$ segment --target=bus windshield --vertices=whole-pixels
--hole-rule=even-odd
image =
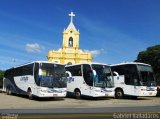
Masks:
[[[145,85],[150,86],[155,86],[156,85],[155,80],[153,73],[152,67],[144,65],[139,65],[137,66],[140,73],[141,80],[140,83],[142,85],[144,85],[147,86]]]
[[[112,87],[113,86],[112,81],[112,75],[111,70],[109,66],[103,65],[92,64],[92,69],[96,71],[96,76],[94,78],[94,86],[97,87]]]
[[[40,65],[39,74],[40,82],[40,86],[44,87],[55,88],[62,88],[66,87],[66,83],[65,70],[63,65],[56,64],[42,63]]]

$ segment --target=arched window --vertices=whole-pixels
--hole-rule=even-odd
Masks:
[[[72,65],[72,62],[69,62],[66,64],[71,65]]]
[[[73,38],[71,36],[69,39],[69,44],[68,45],[69,47],[73,47]]]

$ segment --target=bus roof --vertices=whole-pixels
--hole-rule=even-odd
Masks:
[[[13,67],[12,67],[8,69],[5,70],[8,70],[14,68],[16,68],[30,64],[35,63],[46,63],[55,64],[64,65],[59,63],[54,62],[44,61],[33,61],[31,62],[30,62],[23,64]]]
[[[132,64],[136,64],[134,65],[138,64],[141,65],[152,66],[150,65],[145,63],[137,62],[124,62],[122,63],[109,65],[112,66],[123,65]]]
[[[89,62],[87,63],[81,63],[70,65],[66,65],[66,67],[75,66],[85,64],[90,64],[88,65],[94,64],[101,65],[105,65],[110,66],[107,64],[94,62]]]

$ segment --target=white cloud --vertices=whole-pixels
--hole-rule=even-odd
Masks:
[[[25,48],[27,52],[39,52],[44,49],[44,47],[39,45],[38,43],[28,44],[30,43],[26,44]]]
[[[102,53],[102,49],[100,50],[83,50],[86,52],[91,53],[93,57],[96,57]]]

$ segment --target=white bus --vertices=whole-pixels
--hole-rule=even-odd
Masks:
[[[67,93],[72,93],[77,98],[81,98],[81,96],[96,97],[114,97],[114,89],[112,83],[113,85],[113,78],[110,66],[104,64],[94,63],[82,63],[84,64],[79,64],[67,66],[65,68],[68,75],[67,86]]]
[[[5,71],[5,73],[3,81],[3,91],[4,91],[8,94],[13,94],[11,93],[19,94],[28,95],[29,99],[32,99],[34,96],[39,97],[65,97],[66,95],[66,81],[65,70],[65,66],[60,64],[52,63],[45,61],[36,61],[30,63],[15,67],[12,68]]]
[[[154,77],[152,68],[150,65],[142,63],[134,62],[129,62],[127,63],[123,63],[119,64],[111,65],[112,72],[115,72],[113,73],[117,75],[115,76],[114,77],[115,94],[115,98],[120,99],[120,98],[124,98],[125,94],[127,96],[131,96],[132,98],[136,98],[139,96],[156,96],[157,92],[156,82]]]

